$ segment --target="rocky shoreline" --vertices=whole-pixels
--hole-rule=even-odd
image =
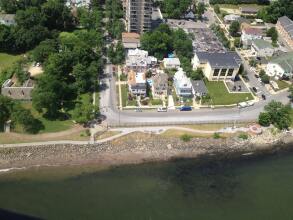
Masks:
[[[134,164],[146,162],[170,160],[176,158],[194,158],[205,155],[215,155],[219,154],[232,155],[248,155],[260,152],[265,152],[278,149],[282,149],[293,146],[293,138],[292,134],[281,133],[281,135],[271,137],[266,134],[262,136],[257,136],[244,141],[235,137],[222,139],[204,138],[194,138],[189,142],[184,142],[178,138],[166,138],[153,134],[133,133],[109,142],[93,145],[58,145],[36,146],[17,147],[7,148],[0,148],[0,169],[40,166],[50,166],[77,165],[94,164],[98,166],[105,167],[116,165],[129,164]]]

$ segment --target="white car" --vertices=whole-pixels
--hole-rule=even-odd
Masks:
[[[167,108],[165,107],[159,107],[157,110],[157,112],[167,112]]]

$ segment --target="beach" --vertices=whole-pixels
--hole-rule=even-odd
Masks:
[[[235,136],[217,139],[213,138],[193,138],[189,141],[185,142],[179,138],[167,137],[163,137],[159,135],[139,132],[135,132],[104,143],[79,145],[69,144],[59,144],[36,146],[29,145],[20,147],[0,147],[0,169],[5,172],[11,168],[21,169],[19,168],[27,168],[37,166],[54,166],[94,164],[98,166],[105,167],[127,164],[134,164],[157,161],[165,161],[177,158],[196,158],[204,155],[225,154],[238,155],[247,154],[247,155],[259,152],[274,150],[278,148],[293,146],[293,138],[291,133],[280,133],[276,135],[272,135],[268,133],[258,136],[251,137],[247,140],[240,139]]]

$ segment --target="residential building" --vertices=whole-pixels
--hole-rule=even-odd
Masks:
[[[0,24],[9,26],[14,25],[16,24],[15,19],[15,14],[0,14]]]
[[[67,0],[66,5],[69,7],[89,7],[91,2],[91,0]]]
[[[190,78],[188,78],[182,68],[178,68],[180,69],[175,73],[173,80],[174,85],[176,93],[179,96],[192,96],[192,86]]]
[[[140,47],[140,35],[136,33],[128,33],[124,32],[123,34],[122,32],[122,42],[125,49],[135,49]]]
[[[129,90],[133,95],[142,96],[146,96],[146,77],[144,72],[138,72],[131,70],[128,74],[128,84]]]
[[[224,15],[224,19],[225,23],[230,23],[234,21],[239,21],[241,17],[240,15],[230,14],[225,16]]]
[[[241,59],[237,53],[235,52],[214,53],[206,52],[196,52],[192,60],[193,68],[194,70],[200,68],[202,69],[204,74],[208,80],[233,80],[236,76],[238,74],[241,63]]]
[[[252,54],[258,57],[270,57],[274,55],[275,50],[271,43],[262,39],[255,39],[257,40],[253,40],[252,43],[251,48]]]
[[[243,44],[244,48],[249,48],[247,47],[251,46],[252,41],[258,39],[262,39],[263,33],[263,31],[259,28],[254,28],[245,26],[242,30],[241,40]]]
[[[19,86],[17,86],[10,78],[3,83],[1,90],[1,94],[4,96],[6,96],[16,100],[30,100],[32,99],[31,95],[32,91],[34,88],[34,82],[30,79],[26,81],[23,85]]]
[[[179,58],[164,58],[163,61],[164,68],[169,69],[177,68],[180,67],[180,62]]]
[[[268,76],[280,78],[284,76],[286,76],[292,78],[293,74],[293,52],[289,52],[272,58],[267,65],[266,72]]]
[[[241,8],[240,6],[240,11],[243,16],[256,16],[259,10],[259,9],[258,7],[242,6]]]
[[[293,21],[286,16],[283,16],[278,19],[276,26],[276,28],[278,32],[286,42],[291,49],[293,49]]]
[[[155,57],[151,56],[148,55],[148,51],[137,49],[129,49],[127,55],[125,68],[126,66],[126,71],[133,70],[143,72],[156,65],[157,64],[157,60]]]
[[[161,74],[157,74],[153,77],[152,88],[152,93],[154,98],[156,98],[167,97],[168,89],[168,75],[165,73],[159,73]]]
[[[152,0],[126,0],[125,5],[126,15],[127,31],[130,32],[142,33],[150,30],[151,29],[152,11]]]
[[[192,80],[191,83],[192,83],[193,95],[197,97],[202,97],[208,94],[208,91],[206,86],[203,80]]]

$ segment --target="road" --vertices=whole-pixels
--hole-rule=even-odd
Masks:
[[[253,106],[241,109],[237,108],[232,108],[228,109],[224,108],[220,109],[200,109],[189,112],[181,112],[177,110],[170,110],[167,112],[157,112],[149,110],[146,110],[142,112],[134,112],[133,110],[125,111],[119,111],[117,108],[117,101],[115,79],[112,75],[112,70],[111,65],[106,65],[105,71],[108,75],[102,79],[103,84],[103,88],[100,92],[100,104],[101,114],[104,115],[109,126],[115,126],[160,125],[192,123],[215,123],[226,122],[234,123],[232,122],[252,121],[257,119],[258,115],[263,109],[264,106],[273,99],[284,103],[288,103],[288,92],[282,92],[276,95],[270,97],[265,101],[259,101]]]

